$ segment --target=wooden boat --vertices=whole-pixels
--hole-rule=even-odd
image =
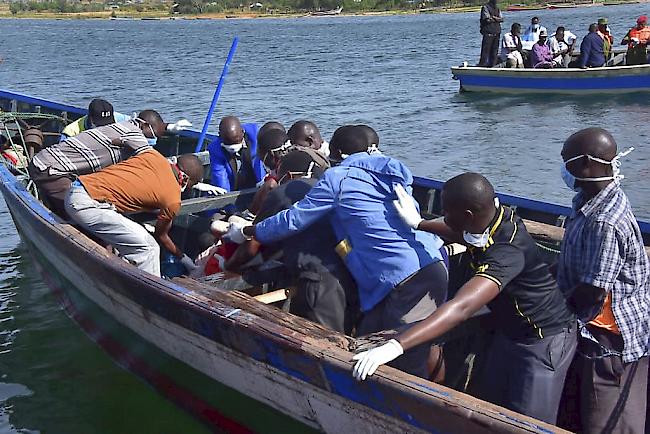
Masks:
[[[545,6],[532,6],[519,4],[515,4],[513,5],[509,5],[505,10],[509,12],[528,11],[545,9]]]
[[[550,10],[565,9],[570,9],[579,7],[575,4],[559,3],[554,3],[552,4],[548,4],[547,3],[546,8]]]
[[[486,92],[520,94],[525,93],[549,93],[587,95],[596,94],[622,94],[627,93],[650,92],[650,64],[634,66],[617,66],[585,69],[573,68],[536,69],[494,68],[477,67],[464,65],[451,68],[453,78],[460,81],[460,91],[475,92]]]
[[[332,10],[320,11],[314,11],[309,14],[312,16],[333,16],[341,14],[343,8],[340,6],[337,8]]]
[[[558,428],[474,398],[462,392],[415,377],[385,366],[366,382],[355,382],[351,375],[351,350],[359,344],[358,340],[334,332],[260,302],[248,294],[188,278],[165,280],[149,275],[109,253],[50,211],[32,195],[27,177],[13,174],[0,164],[0,189],[21,237],[45,281],[71,318],[120,365],[138,375],[156,390],[215,430],[235,433],[260,432],[338,432],[545,433],[564,432]],[[11,119],[5,112],[31,112],[54,124],[62,119],[71,120],[84,114],[84,109],[0,90],[0,119]],[[206,222],[200,211],[247,203],[254,192],[249,190],[211,198],[184,199],[180,215],[175,222],[189,240]],[[517,208],[519,213],[545,227],[547,239],[539,242],[548,249],[558,248],[555,238],[568,208],[501,194],[502,202]],[[440,182],[417,177],[415,193],[425,212],[435,214],[440,208]],[[489,327],[489,317],[479,316],[467,325],[467,329],[444,339],[450,343],[469,335],[481,337]],[[158,147],[169,154],[194,148],[198,132],[189,132]],[[650,234],[648,223],[641,223],[645,235]]]

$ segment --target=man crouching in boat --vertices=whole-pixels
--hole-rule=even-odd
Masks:
[[[136,119],[112,124],[84,131],[75,136],[46,148],[37,153],[29,164],[28,169],[31,178],[36,184],[42,197],[53,212],[65,219],[64,201],[73,179],[77,176],[93,173],[151,148],[148,139],[162,136],[167,131],[167,125],[155,110],[143,110]]]
[[[337,241],[329,220],[324,218],[311,225],[310,230],[298,233],[268,247],[263,253],[267,257],[282,249],[281,261],[288,272],[287,276],[295,289],[291,298],[290,312],[342,333],[350,334],[357,316],[356,295],[356,286],[353,279],[335,250]],[[254,224],[289,208],[304,197],[324,174],[325,169],[319,165],[318,158],[314,158],[317,152],[309,148],[295,148],[279,159],[276,169],[279,185],[268,194],[254,220]],[[260,251],[261,245],[256,239],[246,241],[240,245],[235,253],[225,264],[227,271],[237,271]]]
[[[160,277],[160,251],[156,241],[143,226],[122,215],[122,213],[161,210],[156,223],[154,236],[167,250],[180,259],[182,264],[190,270],[194,268],[193,261],[174,244],[169,235],[173,220],[181,208],[181,193],[203,179],[203,167],[199,159],[191,154],[182,155],[177,158],[177,163],[172,163],[154,149],[148,149],[129,159],[113,165],[96,173],[81,176],[73,182],[65,200],[65,208],[70,217],[91,233],[116,248],[121,256],[141,269]]]
[[[409,227],[435,233],[451,241],[467,244],[474,276],[460,288],[454,298],[442,305],[430,316],[383,345],[355,355],[354,377],[361,380],[374,373],[377,367],[398,357],[406,350],[439,337],[468,319],[487,304],[493,314],[497,329],[485,366],[485,376],[480,379],[480,398],[552,424],[556,421],[563,385],[577,345],[577,322],[547,265],[543,262],[535,242],[520,219],[508,208],[499,205],[492,186],[487,179],[477,173],[466,173],[446,181],[442,191],[442,202],[444,221],[424,221],[415,207],[413,198],[397,187],[399,200],[395,205]]]
[[[436,309],[436,299],[446,291],[448,277],[441,251],[442,241],[438,236],[413,230],[401,223],[399,215],[390,202],[394,197],[393,184],[401,184],[409,190],[413,180],[410,170],[400,162],[379,152],[374,144],[368,142],[369,136],[365,130],[356,126],[347,126],[337,129],[330,142],[331,159],[341,159],[340,165],[330,168],[305,197],[290,208],[251,226],[231,224],[228,235],[232,240],[241,242],[254,238],[262,244],[274,243],[307,229],[322,218],[329,219],[339,241],[336,250],[356,281],[363,318],[357,330],[359,335],[400,327],[424,319]],[[430,346],[425,344],[406,353],[404,358],[396,362],[397,367],[407,372],[427,378],[429,374],[427,366]]]

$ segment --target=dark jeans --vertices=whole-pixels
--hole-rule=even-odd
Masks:
[[[498,53],[500,38],[500,34],[484,34],[482,39],[480,59],[478,66],[488,67],[492,67],[497,64],[498,60]]]
[[[577,324],[572,324],[554,336],[547,336],[542,339],[532,338],[522,341],[515,341],[500,333],[496,333],[488,355],[481,382],[479,397],[490,402],[551,424],[555,424],[566,375],[575,353],[577,344]]]
[[[444,302],[443,298],[447,291],[448,279],[448,273],[443,261],[439,261],[426,266],[399,284],[377,305],[365,314],[357,330],[357,335],[360,336],[384,330],[402,330],[410,325],[426,318],[434,312],[438,304]],[[404,355],[389,364],[408,373],[424,378],[428,378],[427,362],[431,347],[430,343],[425,343],[406,351]]]

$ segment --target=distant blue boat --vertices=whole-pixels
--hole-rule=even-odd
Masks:
[[[589,94],[599,94],[608,93],[612,94],[650,92],[650,64],[634,66],[620,66],[584,69],[572,68],[540,69],[491,68],[468,66],[451,67],[453,78],[460,81],[460,91],[479,92],[511,93],[515,94],[528,93]]]

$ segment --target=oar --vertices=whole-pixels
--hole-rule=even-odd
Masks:
[[[228,70],[230,64],[232,60],[238,44],[238,37],[236,36],[233,41],[225,63],[216,89],[208,112],[199,138],[195,150],[197,153],[201,151],[203,146],[203,142],[207,133],[207,130],[211,121],[215,107],[219,98]]]

